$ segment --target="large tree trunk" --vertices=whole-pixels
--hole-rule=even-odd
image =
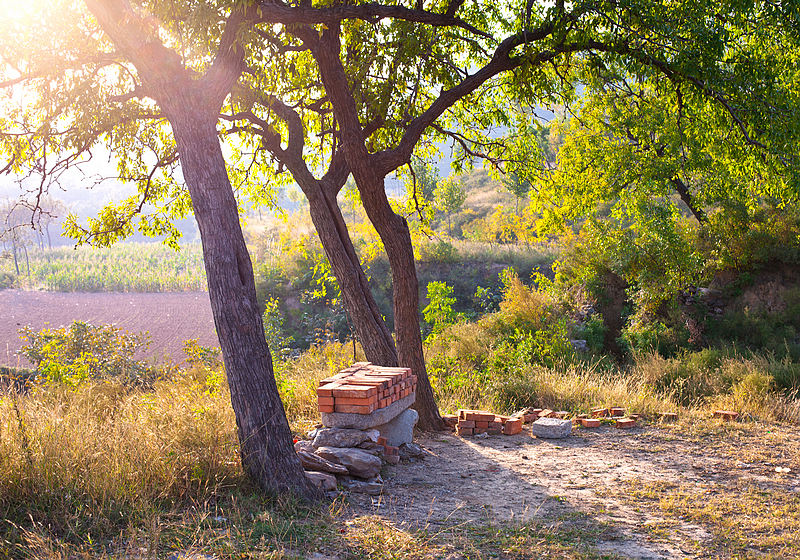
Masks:
[[[373,176],[374,183],[364,188],[359,184],[363,204],[370,220],[376,229],[383,242],[389,260],[392,277],[394,320],[399,362],[401,366],[411,368],[418,380],[416,401],[414,407],[419,413],[419,424],[422,429],[431,430],[438,430],[444,427],[427,373],[422,344],[419,315],[419,288],[410,233],[406,220],[393,211],[385,195],[383,180]]]
[[[267,346],[256,296],[252,266],[240,226],[237,204],[232,191],[216,131],[216,113],[206,114],[200,110],[192,116],[192,99],[183,99],[182,115],[170,119],[178,147],[183,174],[190,193],[201,236],[210,301],[226,369],[233,409],[235,413],[244,470],[264,489],[271,492],[293,491],[307,497],[316,497],[317,493],[306,477],[292,445],[292,437],[274,377],[271,357]]]
[[[345,305],[368,360],[379,365],[390,366],[398,366],[398,358],[393,339],[380,312],[349,236],[345,222],[336,200],[334,191],[325,189],[316,180],[314,184],[300,184],[309,202],[311,217],[340,288]]]

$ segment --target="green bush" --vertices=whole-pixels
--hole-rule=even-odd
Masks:
[[[91,379],[118,378],[128,383],[146,383],[154,380],[158,371],[144,362],[135,359],[134,354],[149,343],[149,335],[124,333],[121,329],[111,326],[95,326],[76,320],[69,327],[56,329],[47,329],[37,332],[27,326],[20,331],[27,342],[20,351],[34,366],[39,377],[47,382],[76,386]]]

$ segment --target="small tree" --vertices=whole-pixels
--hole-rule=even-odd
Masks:
[[[450,177],[440,180],[434,192],[434,200],[437,208],[445,214],[447,219],[448,236],[452,236],[451,227],[451,220],[452,214],[458,212],[462,207],[466,199],[466,192],[461,182],[453,178]]]

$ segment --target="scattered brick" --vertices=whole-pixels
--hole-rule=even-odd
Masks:
[[[569,417],[570,413],[567,411],[557,411],[552,414],[552,417],[560,419],[565,419]]]
[[[538,418],[552,417],[554,413],[555,412],[550,409],[545,409],[541,411],[540,410]]]
[[[609,416],[609,409],[605,408],[596,408],[591,411],[592,417],[596,418],[600,418]]]
[[[469,428],[463,427],[459,425],[456,431],[459,436],[468,436],[473,435],[474,431],[474,429],[473,428]]]
[[[458,415],[443,415],[442,418],[446,426],[453,428],[455,428],[456,425],[458,421]]]
[[[612,407],[609,411],[611,416],[614,417],[624,417],[625,415],[625,408],[623,407]]]
[[[636,423],[635,419],[625,417],[621,417],[617,419],[616,418],[615,427],[621,429],[626,429],[634,427]]]
[[[678,420],[678,414],[673,412],[663,412],[659,414],[660,419],[665,422],[673,422]]]
[[[506,421],[503,425],[502,430],[503,434],[508,435],[514,435],[518,434],[522,432],[523,424],[523,418],[516,418]]]
[[[580,418],[580,423],[583,427],[590,428],[595,428],[599,427],[601,422],[599,418],[591,418],[585,417],[587,418]]]
[[[713,417],[720,418],[725,421],[734,421],[738,418],[739,414],[737,412],[724,410],[718,410],[713,412]]]

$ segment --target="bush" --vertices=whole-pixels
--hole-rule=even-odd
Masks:
[[[69,327],[56,329],[45,329],[37,333],[27,326],[20,331],[28,343],[19,350],[34,366],[40,378],[50,383],[58,383],[75,386],[91,379],[119,378],[127,383],[147,383],[155,379],[158,371],[144,362],[135,359],[135,353],[149,343],[149,336],[145,334],[135,334],[126,333],[114,326],[95,326],[76,320]]]

